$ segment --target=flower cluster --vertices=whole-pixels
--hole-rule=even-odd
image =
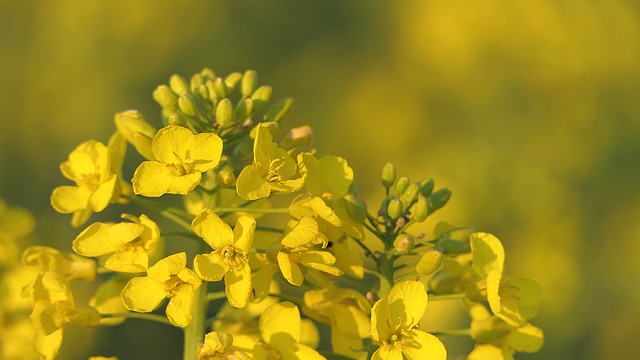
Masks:
[[[79,145],[61,166],[62,174],[75,184],[55,188],[50,201],[56,211],[72,215],[72,226],[84,226],[95,212],[133,202],[150,211],[140,215],[123,214],[121,222],[95,222],[85,227],[70,244],[75,254],[40,246],[26,249],[22,262],[38,273],[23,292],[31,299],[36,349],[42,358],[55,359],[67,326],[117,325],[131,316],[184,328],[184,359],[446,359],[448,353],[438,336],[469,335],[477,344],[468,359],[509,359],[517,351],[537,352],[542,343],[542,332],[527,322],[536,314],[541,298],[541,287],[533,280],[504,275],[504,250],[499,240],[492,235],[443,223],[437,225],[434,237],[410,232],[412,225],[424,222],[447,203],[452,193],[447,189],[434,190],[433,180],[410,181],[407,177],[397,177],[395,167],[388,163],[382,170],[383,202],[373,214],[358,193],[353,170],[342,156],[319,155],[313,144],[313,132],[308,125],[283,131],[281,124],[293,111],[294,101],[287,97],[270,106],[271,86],[258,86],[256,72],[234,73],[222,78],[207,68],[188,80],[176,75],[152,93],[162,110],[162,124],[155,128],[138,112],[128,111],[115,115],[116,131],[106,144],[92,139]],[[428,301],[462,300],[471,318],[469,330],[422,331]],[[76,302],[70,283],[79,280],[99,282],[95,295],[87,305]],[[138,161],[134,174],[123,174],[124,160]],[[329,335],[331,347],[319,348],[320,338]],[[167,254],[164,242],[176,242],[169,248],[181,250]],[[225,299],[224,306],[209,306],[215,299]],[[129,145],[139,153],[126,152]],[[328,324],[328,331],[315,325]]]

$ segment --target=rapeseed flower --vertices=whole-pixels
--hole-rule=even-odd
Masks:
[[[214,331],[206,334],[203,346],[198,350],[198,360],[247,360],[252,359],[245,353],[233,347],[234,338],[229,332]]]
[[[201,181],[201,173],[216,167],[220,160],[223,146],[222,141],[216,134],[210,133],[193,134],[189,129],[179,126],[168,126],[159,130],[153,139],[151,148],[155,161],[145,161],[136,169],[132,181],[134,194],[150,197],[158,197],[164,194],[186,194],[193,190]]]

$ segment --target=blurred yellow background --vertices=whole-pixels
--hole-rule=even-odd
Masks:
[[[540,316],[531,322],[545,330],[545,346],[538,354],[517,354],[520,359],[627,359],[640,352],[637,330],[640,326],[640,134],[640,3],[635,1],[467,0],[431,1],[182,1],[178,2],[126,1],[0,1],[0,196],[10,204],[25,207],[34,212],[39,222],[33,241],[69,248],[76,231],[69,227],[69,217],[54,213],[48,204],[52,188],[65,183],[57,168],[75,146],[86,139],[106,140],[114,129],[113,114],[130,108],[140,110],[152,123],[159,124],[159,108],[151,99],[151,91],[175,72],[186,77],[208,66],[220,74],[255,69],[260,83],[274,86],[274,98],[293,96],[298,104],[288,126],[308,124],[315,128],[319,153],[345,156],[353,168],[363,197],[373,208],[380,199],[379,172],[385,162],[394,162],[400,173],[414,180],[433,176],[438,187],[450,187],[454,195],[449,205],[434,217],[460,225],[470,224],[499,236],[507,251],[507,273],[535,278],[544,286],[545,298]],[[181,352],[180,331],[141,324],[100,331],[112,340],[96,343],[93,354],[104,353],[114,340],[137,359],[168,358]],[[175,344],[162,336],[177,336]]]

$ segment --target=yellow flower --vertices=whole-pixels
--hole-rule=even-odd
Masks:
[[[372,359],[377,360],[389,359],[398,360],[446,359],[446,350],[443,344],[434,336],[416,328],[425,311],[427,303],[427,295],[424,285],[417,281],[404,281],[394,285],[385,298],[378,300],[374,305],[371,312],[371,338],[381,346],[374,352]]]
[[[512,326],[518,327],[537,314],[542,295],[542,287],[533,280],[525,278],[503,276],[504,250],[501,243],[495,236],[485,233],[474,233],[469,236],[473,257],[472,267],[483,278],[486,285],[486,296],[493,313]]]
[[[68,161],[64,162],[60,167],[62,174],[71,181],[75,182],[76,186],[62,186],[55,188],[51,196],[51,204],[55,210],[61,213],[73,213],[72,225],[78,227],[85,223],[93,212],[102,212],[110,202],[116,202],[120,195],[120,188],[117,174],[112,167],[112,156],[107,146],[92,139],[81,144],[70,153]]]
[[[246,166],[241,172],[238,177],[236,185],[238,195],[247,200],[254,200],[268,197],[272,191],[278,193],[291,193],[299,190],[304,184],[304,178],[290,179],[296,174],[297,168],[296,163],[286,150],[282,149],[274,141],[267,125],[262,124],[258,125],[253,147],[254,157],[252,165]]]
[[[287,302],[273,304],[265,310],[259,320],[259,324],[262,340],[253,348],[253,357],[255,360],[280,359],[290,359],[305,360],[326,359],[312,348],[306,345],[300,343],[301,333],[301,325],[300,314],[297,307],[293,303]]]
[[[197,254],[194,260],[194,268],[198,275],[206,281],[220,281],[224,276],[227,299],[233,307],[244,307],[247,303],[252,290],[251,269],[248,260],[248,256],[254,236],[256,223],[252,217],[243,216],[238,219],[234,230],[210,209],[204,209],[193,221],[192,228],[196,234],[212,247],[214,251],[208,254]]]
[[[201,285],[201,281],[194,272],[186,267],[186,253],[182,252],[163,258],[147,270],[147,276],[134,278],[129,281],[122,291],[121,296],[125,306],[128,310],[145,313],[155,310],[166,297],[170,300],[165,312],[168,318],[173,325],[181,327],[187,327],[191,321],[195,297],[195,290]]]
[[[0,267],[10,268],[15,265],[16,261],[19,257],[20,250],[16,242],[20,238],[30,233],[35,226],[35,219],[29,212],[23,209],[14,207],[8,207],[4,201],[0,198]]]
[[[304,278],[301,265],[307,268],[316,270],[336,276],[340,276],[344,273],[333,266],[336,260],[334,256],[324,249],[327,245],[327,240],[326,236],[318,231],[318,223],[313,217],[303,217],[294,227],[291,231],[286,234],[281,241],[281,245],[276,256],[277,262],[281,272],[287,281],[294,286],[298,286],[302,285]]]
[[[23,252],[22,261],[24,265],[37,267],[42,273],[49,272],[55,272],[64,276],[69,281],[78,279],[91,280],[95,279],[96,273],[96,265],[95,261],[70,253],[64,253],[50,247],[42,246],[33,246],[28,248]]]
[[[225,332],[213,331],[205,335],[204,345],[198,350],[198,360],[249,360],[250,358],[247,354],[234,348],[233,345],[233,336],[229,333]]]
[[[366,357],[366,351],[363,352],[363,339],[369,337],[371,326],[369,316],[371,309],[371,305],[363,295],[352,289],[331,288],[318,290],[305,291],[303,312],[316,321],[330,325],[332,346],[335,353],[354,358],[361,358]]]
[[[149,253],[153,253],[157,247],[159,239],[159,230],[157,224],[145,215],[138,217],[124,213],[122,217],[132,222],[124,223],[94,223],[79,234],[73,242],[73,250],[82,256],[93,257],[112,254],[103,264],[108,270],[132,273],[143,272],[148,268],[149,258]]]
[[[543,344],[544,340],[542,330],[528,323],[525,323],[516,327],[510,325],[500,318],[495,316],[491,316],[483,305],[475,304],[470,307],[470,313],[472,318],[471,329],[471,336],[478,344],[468,356],[468,360],[513,360],[513,352],[522,352],[533,353],[539,351]]]
[[[218,165],[221,157],[223,144],[221,139],[214,133],[205,133],[194,135],[189,129],[178,126],[168,126],[159,130],[153,139],[151,147],[154,156],[157,161],[145,161],[136,169],[132,181],[134,193],[149,197],[158,197],[164,194],[186,194],[193,190],[199,183],[201,179],[201,173],[214,168]]]

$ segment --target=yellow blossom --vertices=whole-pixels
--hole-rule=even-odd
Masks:
[[[148,269],[146,277],[137,277],[130,280],[122,291],[121,297],[127,310],[146,313],[155,310],[166,297],[170,299],[166,309],[167,316],[171,323],[180,327],[187,327],[191,321],[195,297],[195,290],[201,285],[201,281],[194,272],[186,267],[186,252],[181,252],[162,259]]]
[[[62,186],[55,188],[51,196],[51,204],[55,210],[61,213],[73,213],[72,224],[75,228],[86,222],[92,213],[103,211],[109,203],[118,201],[121,191],[120,185],[117,174],[112,167],[112,156],[107,146],[94,140],[90,140],[81,144],[70,153],[68,161],[64,162],[60,167],[62,174],[71,181],[75,182],[76,186]]]
[[[404,281],[394,285],[386,296],[375,303],[371,311],[371,338],[381,346],[373,353],[372,360],[395,359],[420,360],[425,359],[442,360],[446,359],[446,350],[443,344],[434,336],[416,328],[425,311],[427,304],[427,295],[424,285],[417,281]]]
[[[178,126],[168,126],[159,130],[153,139],[151,149],[156,161],[144,161],[136,170],[132,179],[133,189],[136,194],[151,197],[158,197],[164,194],[186,194],[193,190],[199,183],[201,179],[201,173],[216,167],[220,160],[223,146],[222,141],[216,134],[211,133],[193,134],[189,129]]]
[[[143,272],[148,268],[149,254],[156,251],[160,235],[158,225],[145,215],[138,217],[124,213],[122,217],[130,221],[116,224],[99,222],[91,225],[78,235],[73,242],[73,250],[82,256],[94,257],[111,254],[104,264],[105,268],[114,271],[133,273]]]
[[[301,333],[301,323],[299,310],[293,303],[287,302],[273,304],[265,310],[259,320],[259,324],[262,340],[253,348],[253,357],[255,360],[286,359],[305,360],[326,359],[312,348],[304,344],[300,343]]]
[[[275,143],[267,125],[263,124],[259,124],[257,128],[253,148],[254,159],[252,164],[245,167],[241,172],[238,177],[236,185],[238,195],[247,200],[255,200],[268,197],[272,191],[278,193],[290,193],[299,190],[304,184],[304,178],[290,179],[296,174],[297,168],[296,164],[294,160],[287,151],[281,148]]]
[[[37,267],[42,272],[54,272],[64,275],[68,281],[79,279],[92,280],[96,277],[96,265],[95,261],[70,253],[64,253],[50,247],[42,246],[33,246],[28,248],[23,252],[22,261],[24,265]]]
[[[252,217],[243,216],[238,219],[234,230],[210,209],[205,209],[193,220],[192,227],[194,232],[213,248],[213,253],[196,255],[194,262],[194,269],[200,277],[207,281],[220,281],[224,276],[227,299],[233,307],[244,307],[247,303],[252,290],[251,269],[248,260],[248,256],[254,236],[256,223]]]
[[[198,350],[198,360],[249,360],[250,358],[247,354],[242,351],[238,350],[233,347],[234,337],[229,333],[225,332],[213,331],[205,335],[204,345]]]

